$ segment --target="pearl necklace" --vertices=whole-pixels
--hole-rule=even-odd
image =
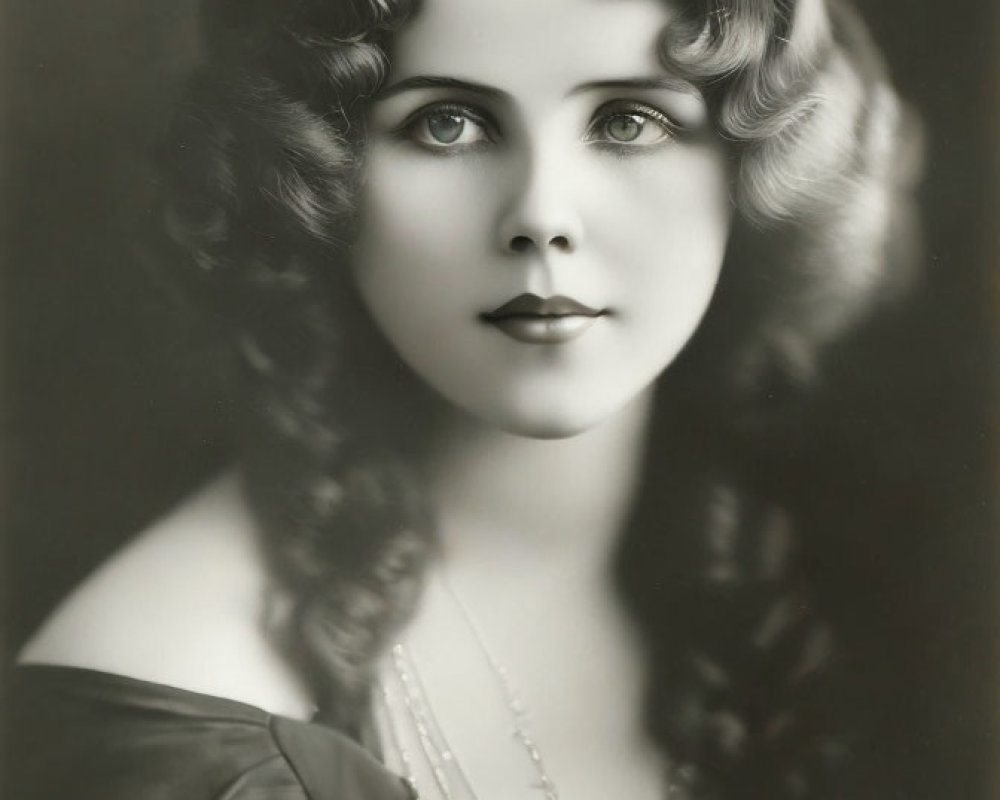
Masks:
[[[428,701],[421,679],[411,656],[402,643],[397,643],[391,649],[389,661],[395,689],[382,680],[380,690],[383,707],[384,727],[403,767],[404,776],[417,798],[421,797],[413,757],[404,744],[404,739],[397,720],[396,706],[400,703],[415,732],[422,752],[441,797],[445,800],[477,800],[477,796],[448,743]],[[497,660],[470,612],[449,582],[443,578],[442,582],[472,635],[482,656],[488,665],[512,718],[514,737],[527,754],[538,779],[531,787],[540,791],[546,800],[559,800],[559,793],[549,774],[540,750],[527,725],[528,713],[515,688],[506,668]]]
[[[413,757],[405,745],[395,712],[399,703],[417,736],[421,752],[432,775],[440,796],[447,800],[475,800],[476,796],[452,751],[429,704],[421,681],[408,651],[400,642],[391,648],[390,660],[395,686],[383,679],[380,687],[384,710],[385,728],[388,732],[391,744],[402,764],[404,777],[417,798],[422,798]]]

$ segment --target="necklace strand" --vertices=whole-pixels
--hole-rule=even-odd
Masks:
[[[415,664],[402,642],[391,647],[389,662],[404,714],[415,732],[420,749],[440,794],[446,800],[458,800],[453,782],[459,786],[464,797],[476,800],[477,796],[447,740],[433,712]],[[530,784],[531,788],[541,791],[546,800],[559,800],[559,793],[549,774],[540,750],[527,725],[528,713],[515,688],[507,670],[495,657],[474,619],[449,582],[442,576],[442,582],[483,657],[504,700],[513,722],[513,737],[525,751],[537,776],[537,782]],[[392,746],[397,752],[405,779],[417,797],[421,796],[412,755],[406,747],[394,710],[394,694],[383,679],[380,693],[385,712],[386,729]]]
[[[388,734],[389,743],[399,758],[404,779],[411,789],[415,798],[420,796],[419,787],[411,755],[404,745],[402,736],[394,711],[395,705],[386,680],[382,679],[379,682],[380,695],[382,702],[381,706],[376,705],[376,713],[381,720],[383,730]]]
[[[416,734],[422,752],[436,784],[444,800],[457,800],[453,786],[453,782],[461,787],[462,797],[475,799],[475,794],[450,747],[431,708],[418,673],[405,647],[397,643],[391,650],[390,659],[402,699],[402,705]],[[386,704],[390,735],[405,770],[405,778],[419,797],[416,774],[411,756],[402,743],[403,738],[398,729],[392,710],[392,698],[387,686],[383,683],[382,696]]]
[[[441,796],[445,800],[479,800],[477,795],[448,742],[430,704],[415,664],[404,645],[398,642],[391,649],[388,662],[396,683],[402,706],[401,713],[408,718]],[[529,714],[516,689],[507,670],[494,655],[474,618],[446,577],[442,574],[441,581],[474,639],[504,699],[513,722],[513,737],[526,752],[538,777],[529,787],[543,792],[545,800],[560,800],[558,789],[550,777],[539,747],[530,732],[527,722]],[[379,684],[385,719],[385,729],[401,763],[404,778],[418,800],[422,797],[412,756],[405,745],[394,709],[394,695],[384,678]],[[668,766],[665,770],[664,791],[665,800],[680,796]],[[461,789],[460,796],[456,795],[449,775]]]
[[[496,658],[471,613],[463,602],[446,576],[442,576],[442,582],[475,640],[479,649],[490,667],[491,671],[510,712],[514,723],[514,736],[526,752],[538,776],[538,782],[533,787],[541,790],[547,800],[559,800],[559,793],[548,772],[540,750],[528,728],[527,721],[528,713],[511,680],[508,671]]]

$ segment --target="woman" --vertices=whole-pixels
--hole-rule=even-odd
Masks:
[[[205,18],[209,55],[165,147],[166,230],[185,254],[181,278],[228,321],[245,370],[245,450],[239,466],[141,535],[73,594],[22,652],[23,753],[14,760],[25,796],[163,797],[486,798],[855,797],[872,785],[866,762],[864,664],[851,664],[815,565],[823,549],[801,529],[793,494],[782,481],[824,350],[902,283],[907,258],[899,250],[912,167],[901,155],[900,109],[858,20],[838,3],[709,2],[687,7],[650,0],[522,0],[495,4],[459,0],[233,3],[209,0]]]

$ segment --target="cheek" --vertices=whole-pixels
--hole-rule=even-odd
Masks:
[[[474,285],[461,279],[474,265],[474,253],[481,249],[487,226],[487,209],[483,206],[484,192],[473,176],[442,159],[410,159],[374,151],[371,160],[372,166],[360,199],[360,235],[354,249],[354,276],[373,313],[386,328],[400,328],[399,335],[407,335],[406,326],[414,325],[447,328],[449,310],[475,303]]]
[[[610,223],[601,227],[593,244],[600,249],[602,258],[623,276],[618,285],[624,322],[641,326],[651,342],[669,340],[668,348],[683,344],[700,321],[715,288],[727,242],[732,214],[725,163],[718,149],[688,145],[661,158],[639,159],[628,168],[627,179],[607,184],[608,190],[597,200],[601,210],[594,210]]]
[[[592,216],[608,223],[594,228],[605,246],[611,246],[612,241],[636,255],[657,253],[660,260],[682,267],[685,263],[702,262],[717,252],[726,241],[732,211],[728,196],[728,181],[722,156],[714,148],[690,146],[660,158],[636,157],[633,163],[613,165],[609,169],[616,171],[615,179],[599,180],[600,191],[593,194]]]
[[[377,241],[368,242],[385,252],[408,259],[425,256],[429,263],[443,263],[445,256],[474,242],[480,242],[486,225],[487,213],[482,183],[474,172],[461,166],[459,158],[409,158],[389,152],[376,151],[369,157],[372,164],[361,199],[362,231],[378,231]]]

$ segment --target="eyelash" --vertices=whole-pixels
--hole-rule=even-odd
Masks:
[[[654,107],[646,104],[632,101],[612,101],[601,106],[595,113],[585,135],[585,141],[596,147],[611,150],[619,154],[648,151],[657,145],[669,142],[677,137],[682,132],[680,126],[663,113]],[[648,144],[632,144],[626,141],[603,139],[590,139],[592,133],[608,125],[612,119],[625,117],[640,117],[652,122],[660,128],[664,134],[662,139]]]
[[[408,116],[395,130],[396,135],[408,140],[437,155],[450,155],[479,149],[484,145],[495,143],[494,135],[498,127],[488,114],[482,113],[469,106],[445,102],[436,102],[421,107]],[[414,131],[417,125],[434,117],[444,116],[456,116],[473,123],[484,131],[486,141],[473,144],[457,145],[444,143],[437,145],[417,141]]]
[[[394,133],[437,155],[448,156],[476,150],[495,143],[499,127],[491,116],[470,106],[447,102],[436,102],[425,105],[413,112],[395,129]],[[590,145],[622,154],[646,151],[675,139],[682,131],[679,125],[658,109],[644,103],[616,100],[598,107],[582,139]],[[455,116],[471,122],[483,130],[486,140],[469,144],[431,144],[417,140],[414,130],[419,125],[432,117]],[[656,124],[665,134],[662,140],[649,144],[631,144],[625,141],[592,138],[594,132],[609,124],[611,120],[620,117],[641,117]]]

